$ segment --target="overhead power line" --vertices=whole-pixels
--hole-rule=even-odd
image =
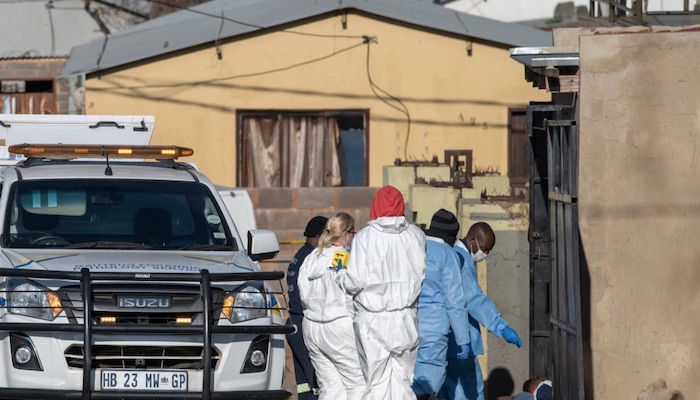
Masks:
[[[159,0],[146,0],[152,3],[168,6],[174,8],[217,19],[220,19],[248,27],[259,29],[267,29],[270,27],[267,27],[238,20],[233,19],[222,15],[218,15],[205,12],[191,8],[185,7]],[[363,35],[346,35],[324,34],[319,34],[299,31],[288,29],[282,29],[281,32],[303,36],[322,38],[334,38],[357,39],[362,39]]]
[[[404,160],[407,160],[407,148],[410,135],[411,123],[411,117],[408,109],[404,102],[381,88],[372,79],[370,67],[370,50],[372,43],[377,43],[376,38],[374,37],[365,36],[365,43],[367,44],[366,59],[366,73],[369,85],[374,95],[383,102],[394,109],[405,115],[407,120],[407,128],[404,146]],[[379,93],[379,92],[383,93],[388,98],[399,104],[399,106],[390,102],[390,101]]]
[[[162,89],[182,87],[204,85],[224,81],[258,76],[285,71],[325,60],[361,46],[365,43],[361,42],[332,52],[322,56],[297,63],[281,67],[255,72],[244,74],[233,75],[205,80],[193,81],[189,81],[180,83],[160,84],[151,84],[127,86],[115,88],[115,90],[157,89]]]

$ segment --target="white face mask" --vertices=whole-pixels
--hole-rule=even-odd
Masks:
[[[348,243],[343,246],[345,250],[349,252],[351,249],[352,239],[353,241],[356,232],[353,230],[346,232],[352,235],[352,237],[348,239],[349,241]]]
[[[487,256],[487,254],[482,251],[478,243],[478,239],[475,238],[477,247],[477,252],[475,253],[470,253],[474,262],[479,262],[484,260]]]

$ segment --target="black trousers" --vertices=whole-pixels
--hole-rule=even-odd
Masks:
[[[298,400],[315,400],[318,398],[314,393],[318,387],[316,380],[315,373],[309,354],[303,339],[303,332],[302,327],[303,315],[295,314],[290,314],[290,318],[286,322],[287,326],[293,324],[297,326],[297,333],[286,335],[287,341],[292,351],[293,357],[295,375],[297,386]]]

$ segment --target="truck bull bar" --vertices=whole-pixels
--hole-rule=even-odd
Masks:
[[[297,328],[293,325],[271,325],[267,326],[245,325],[220,326],[213,323],[213,300],[211,283],[216,282],[270,281],[284,279],[284,272],[211,273],[205,269],[198,273],[95,272],[83,267],[79,272],[8,269],[0,270],[0,277],[14,277],[79,281],[83,302],[83,324],[29,323],[14,323],[0,322],[0,331],[11,332],[21,331],[64,332],[83,332],[83,345],[84,353],[82,391],[15,388],[0,388],[0,398],[8,400],[45,399],[55,400],[128,399],[138,400],[149,399],[206,400],[287,399],[292,395],[286,390],[238,391],[212,391],[212,333],[249,334],[285,334],[294,333]],[[203,352],[202,357],[202,392],[158,392],[123,390],[97,391],[93,390],[94,372],[92,350],[94,333],[161,334],[202,335]],[[99,281],[162,282],[199,282],[202,305],[203,324],[182,326],[167,324],[153,324],[143,325],[135,324],[95,325],[93,318],[94,302],[92,284]]]

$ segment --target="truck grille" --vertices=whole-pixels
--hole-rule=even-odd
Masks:
[[[105,345],[94,345],[93,350],[93,367],[98,368],[127,369],[202,369],[203,346],[171,346],[167,347],[157,346],[127,346]],[[83,369],[84,350],[82,345],[71,345],[64,353],[68,368]],[[212,348],[212,355],[211,365],[214,370],[221,356],[216,348]]]
[[[175,314],[156,313],[146,314],[128,314],[122,313],[115,315],[115,313],[100,313],[95,316],[96,324],[104,324],[99,317],[111,316],[117,319],[114,323],[133,324],[176,324],[178,319],[187,318],[192,321],[200,315],[196,314],[185,314],[181,313]],[[185,324],[180,322],[180,325]]]
[[[147,285],[119,284],[93,285],[94,310],[93,315],[96,319],[92,322],[100,325],[100,317],[109,316],[115,319],[112,323],[127,324],[175,324],[177,319],[184,317],[189,319],[192,325],[203,325],[203,306],[199,285]],[[59,291],[64,308],[71,323],[81,323],[84,305],[79,285],[63,286]],[[123,308],[119,306],[117,301],[120,296],[130,296],[145,297],[149,295],[160,298],[168,297],[169,301],[166,307],[137,307]],[[212,294],[214,302],[213,315],[220,316],[221,302],[225,291],[212,287]],[[218,318],[214,318],[214,324],[218,323]]]

